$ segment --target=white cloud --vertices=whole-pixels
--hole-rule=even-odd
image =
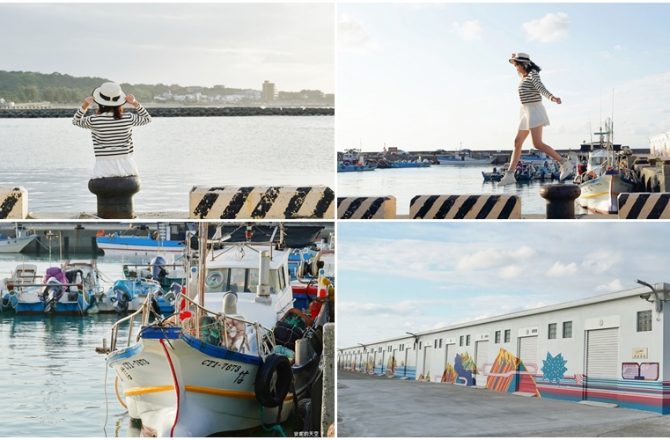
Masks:
[[[487,249],[475,252],[469,255],[466,255],[459,259],[455,269],[462,270],[474,270],[490,268],[499,266],[511,261],[526,260],[536,254],[535,250],[525,245],[519,248],[511,250],[501,249]]]
[[[624,287],[621,281],[617,278],[608,283],[602,284],[597,286],[596,289],[597,292],[610,292],[619,291],[624,289]]]
[[[593,252],[586,255],[581,265],[587,270],[599,274],[607,272],[619,262],[622,260],[621,252],[612,250],[603,249],[603,250]]]
[[[502,268],[499,272],[499,276],[505,279],[510,279],[517,278],[523,271],[523,270],[520,266],[514,265],[510,265]]]
[[[571,275],[575,274],[578,270],[577,264],[573,262],[568,264],[563,264],[557,260],[548,271],[547,269],[546,275],[550,277],[558,277]]]
[[[376,44],[373,40],[370,33],[361,21],[354,18],[347,14],[341,14],[338,21],[337,36],[338,49],[341,51],[361,53],[377,48]]]
[[[569,18],[567,14],[562,12],[556,13],[548,13],[542,18],[523,23],[522,27],[526,34],[527,39],[531,41],[538,41],[542,43],[558,42],[564,39],[568,36],[569,22]]]
[[[471,41],[480,40],[483,32],[483,29],[478,19],[474,20],[469,20],[462,22],[454,22],[452,25],[452,31],[465,41]]]

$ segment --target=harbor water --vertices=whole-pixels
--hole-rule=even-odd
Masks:
[[[116,314],[103,314],[80,317],[66,316],[51,317],[43,316],[16,316],[12,313],[0,313],[0,381],[3,391],[3,397],[0,401],[0,436],[29,436],[33,437],[50,436],[83,436],[90,437],[139,435],[139,430],[131,427],[128,415],[116,400],[114,388],[114,373],[109,369],[105,385],[105,356],[95,352],[95,348],[101,345],[103,336],[109,340],[111,326],[118,318]],[[28,260],[19,255],[2,255],[0,259],[0,277],[5,278],[19,262],[36,264],[40,275],[50,266],[48,259],[38,260]],[[98,260],[98,268],[108,280],[122,278],[121,261],[103,257]]]
[[[193,185],[326,185],[334,189],[333,116],[256,116],[251,117],[195,117],[155,118],[151,124],[134,129],[135,157],[143,186],[134,199],[137,212],[188,211],[188,193]],[[94,162],[93,150],[90,132],[72,125],[71,119],[0,119],[0,149],[3,153],[0,169],[3,179],[2,185],[23,186],[28,190],[30,212],[95,212],[97,199],[88,190],[87,185]]]
[[[374,196],[391,195],[397,198],[397,212],[400,216],[409,214],[410,201],[416,195],[464,194],[512,194],[520,196],[522,201],[522,214],[545,214],[546,201],[539,195],[541,186],[551,181],[537,181],[506,186],[502,186],[497,183],[483,182],[482,171],[490,172],[493,167],[489,166],[482,167],[476,166],[461,167],[457,166],[442,166],[434,165],[428,168],[381,169],[365,172],[356,172],[338,173],[338,197],[361,196]]]

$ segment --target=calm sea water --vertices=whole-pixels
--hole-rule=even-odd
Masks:
[[[338,173],[338,197],[362,195],[363,196],[392,195],[397,198],[397,214],[408,214],[411,199],[417,195],[440,194],[516,194],[522,198],[522,214],[545,214],[545,201],[539,194],[540,187],[546,182],[517,183],[516,185],[502,186],[496,183],[483,182],[482,171],[492,171],[492,166],[480,167],[432,166],[428,168],[380,169],[368,172],[356,172]]]
[[[326,185],[334,189],[334,141],[332,116],[300,117],[251,117],[155,118],[151,124],[134,129],[135,157],[142,181],[142,189],[134,198],[136,212],[165,211],[188,211],[188,191],[195,185]],[[0,185],[22,185],[29,191],[29,206],[31,211],[92,212],[96,209],[96,197],[88,191],[87,184],[94,161],[91,138],[88,131],[72,125],[70,119],[0,119]]]

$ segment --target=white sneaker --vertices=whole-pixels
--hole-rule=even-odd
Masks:
[[[499,184],[504,186],[509,185],[516,183],[516,180],[514,175],[514,171],[510,170],[507,170],[504,175],[499,182]]]
[[[560,172],[559,181],[563,181],[573,173],[574,169],[574,165],[570,159],[571,158],[567,157],[565,158],[559,162],[560,166]]]

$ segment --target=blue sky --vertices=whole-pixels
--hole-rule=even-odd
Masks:
[[[361,146],[380,150],[384,144],[406,148],[456,147],[485,148],[510,148],[518,126],[519,104],[517,90],[518,76],[508,60],[512,52],[525,51],[542,67],[542,78],[547,88],[563,100],[562,106],[545,101],[551,123],[545,130],[545,141],[557,147],[569,149],[590,136],[589,123],[595,132],[601,118],[612,114],[612,89],[614,93],[615,135],[617,142],[637,147],[647,147],[649,137],[670,129],[670,26],[670,4],[541,4],[341,4],[338,10],[338,122],[338,149]]]
[[[457,323],[637,287],[637,278],[649,282],[670,282],[667,272],[667,250],[670,246],[670,223],[575,222],[527,222],[468,222],[464,223],[410,222],[345,222],[338,224],[338,346],[342,347],[402,335],[406,331],[422,331]]]
[[[165,4],[95,4],[87,3],[51,4],[0,4],[0,27],[3,37],[0,41],[0,69],[66,73],[77,76],[99,76],[119,82],[152,83],[211,86],[217,84],[235,87],[260,89],[263,80],[274,81],[279,90],[320,89],[326,92],[334,92],[334,6],[327,4]]]

